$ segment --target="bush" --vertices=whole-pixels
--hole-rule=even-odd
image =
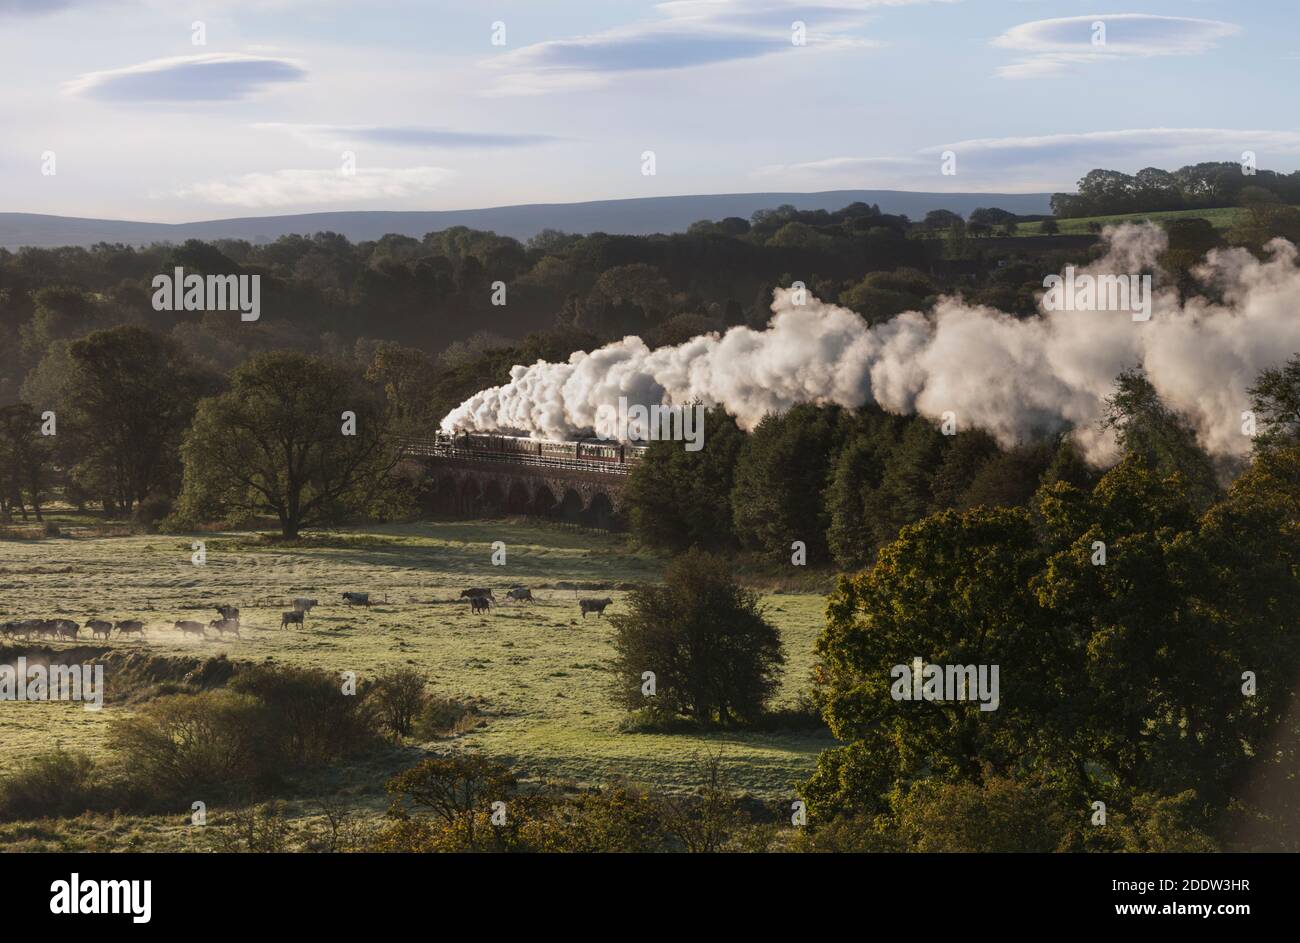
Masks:
[[[946,783],[931,779],[918,781],[905,788],[895,788],[887,797],[888,811],[877,815],[861,812],[840,814],[801,832],[792,844],[792,850],[808,852],[1037,853],[1069,850],[1072,821],[1084,818],[1064,811],[1058,798],[1040,783],[1019,781],[991,774],[984,783]]]
[[[468,731],[477,725],[479,717],[475,706],[448,698],[438,697],[427,697],[414,721],[413,732],[418,739],[429,740],[452,736]]]
[[[104,798],[105,790],[96,784],[96,766],[86,754],[58,749],[54,752],[36,756],[17,771],[0,779],[0,820],[9,820],[78,814],[93,807]]]
[[[698,757],[695,765],[703,783],[689,796],[668,795],[659,800],[659,815],[664,831],[685,851],[693,853],[713,853],[727,850],[741,838],[749,821],[740,804],[740,797],[734,790],[734,784],[719,752]]]
[[[366,693],[366,704],[379,726],[398,737],[412,735],[417,718],[421,715],[427,699],[424,674],[409,668],[390,669],[377,679]]]
[[[517,790],[516,779],[506,766],[484,757],[473,755],[454,755],[427,759],[390,780],[386,788],[392,799],[389,814],[392,821],[381,841],[382,849],[391,851],[458,850],[471,851],[504,850],[519,844],[513,836],[524,816],[508,810],[505,828],[491,821],[492,803],[512,800]]]
[[[108,745],[120,757],[127,780],[142,797],[158,801],[210,799],[263,787],[285,767],[287,758],[274,748],[277,737],[272,718],[256,698],[224,691],[164,696],[146,704],[136,714],[114,720],[109,732]]]
[[[374,731],[366,718],[361,697],[345,695],[335,677],[323,671],[256,666],[233,676],[227,689],[159,697],[145,705],[137,714],[114,721],[108,743],[121,760],[127,780],[144,801],[163,802],[201,798],[206,801],[259,794],[278,785],[292,769],[333,762],[375,745]]]
[[[365,710],[364,697],[344,694],[339,680],[335,675],[316,669],[276,667],[261,665],[235,675],[229,684],[232,691],[249,695],[261,701],[274,721],[274,748],[279,751],[293,764],[328,763],[340,757],[353,755],[373,745],[374,730]]]
[[[628,710],[648,710],[667,721],[684,715],[700,723],[758,720],[777,685],[777,672],[784,661],[779,633],[760,610],[757,594],[735,583],[724,560],[693,549],[675,560],[666,570],[664,585],[639,588],[629,595],[631,613],[609,618],[616,631],[613,697]],[[643,695],[644,671],[655,674],[655,695]]]
[[[204,836],[211,841],[216,851],[223,853],[280,853],[290,850],[289,843],[293,833],[291,825],[286,821],[283,803],[275,802],[258,806],[235,810],[227,814],[204,831]]]
[[[615,785],[591,792],[556,798],[549,802],[536,804],[532,816],[521,825],[520,837],[530,850],[540,852],[603,853],[618,852],[646,853],[670,850],[670,837],[664,829],[658,804],[653,796],[627,786]]]
[[[169,497],[162,495],[151,495],[140,502],[133,514],[134,523],[147,530],[153,531],[158,529],[160,523],[170,515],[172,510],[172,503]]]
[[[620,783],[596,790],[572,792],[548,783],[528,792],[520,791],[509,768],[484,757],[458,755],[429,759],[394,778],[387,786],[393,798],[388,820],[369,849],[393,852],[509,851],[514,852],[669,852],[764,851],[770,846],[774,828],[751,824],[718,754],[701,757],[696,766],[703,785],[688,795],[657,795]],[[506,802],[504,819],[493,816],[495,802]]]

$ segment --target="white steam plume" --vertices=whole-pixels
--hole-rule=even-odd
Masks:
[[[1070,428],[1088,460],[1101,464],[1115,458],[1115,442],[1097,426],[1120,371],[1141,365],[1164,402],[1190,419],[1202,445],[1215,457],[1248,453],[1251,439],[1242,432],[1242,412],[1250,408],[1247,391],[1262,370],[1279,365],[1300,349],[1300,277],[1295,245],[1277,238],[1262,263],[1243,249],[1213,250],[1194,274],[1217,287],[1222,303],[1196,298],[1181,305],[1174,290],[1156,284],[1150,321],[1136,323],[1128,311],[1045,311],[1026,319],[946,296],[929,315],[909,311],[871,328],[855,312],[808,297],[800,306],[789,289],[775,291],[769,326],[761,332],[742,326],[653,351],[634,335],[594,351],[573,353],[567,362],[513,366],[509,383],[476,393],[442,419],[443,431],[502,431],[552,440],[590,434],[601,406],[616,406],[620,396],[633,404],[721,404],[748,430],[766,415],[806,401],[856,407],[872,401],[894,414],[918,413],[936,419],[951,410],[960,428],[983,428],[1006,447]],[[1146,224],[1108,228],[1106,256],[1077,274],[1135,274],[1153,268],[1167,241],[1161,228]]]

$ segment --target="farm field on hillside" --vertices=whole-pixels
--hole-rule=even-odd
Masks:
[[[1233,227],[1243,210],[1239,206],[1191,210],[1159,211],[1103,216],[1058,219],[1059,233],[1069,235],[1081,235],[1089,233],[1091,223],[1103,226],[1148,221],[1156,222],[1182,218],[1205,218],[1218,230],[1225,230]],[[1041,235],[1041,224],[1037,222],[1027,222],[1019,225],[1016,235],[1029,236]]]
[[[113,638],[111,646],[159,655],[217,656],[356,672],[362,678],[391,666],[411,666],[426,673],[436,694],[481,701],[484,723],[452,742],[458,748],[480,750],[509,762],[522,773],[594,783],[621,777],[667,788],[690,787],[697,755],[720,747],[741,788],[771,799],[791,795],[791,785],[808,774],[829,737],[805,732],[646,734],[619,732],[623,713],[604,696],[613,628],[597,616],[580,617],[578,595],[611,596],[611,613],[623,611],[628,588],[658,576],[661,560],[630,550],[620,537],[506,521],[407,524],[341,532],[281,547],[245,534],[206,534],[206,566],[191,564],[191,536],[163,535],[5,542],[0,545],[0,582],[6,607],[0,618],[143,619],[149,628],[147,641]],[[0,703],[1,767],[56,744],[99,754],[106,726],[123,707],[110,704],[97,714],[73,705]],[[771,619],[782,631],[787,659],[778,706],[791,704],[809,684],[813,643],[821,627],[825,597],[812,593],[766,595]],[[242,639],[184,637],[170,626],[176,619],[210,620],[218,603],[242,608]],[[467,586],[491,586],[498,592],[514,583],[532,587],[538,604],[504,602],[488,615],[473,615],[457,594]],[[279,629],[279,613],[294,595],[320,599],[304,630]],[[367,592],[378,602],[369,608],[346,608],[339,596],[345,590]],[[491,566],[492,542],[506,542],[507,566]]]

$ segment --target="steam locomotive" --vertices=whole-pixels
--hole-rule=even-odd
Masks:
[[[487,433],[439,433],[436,438],[438,446],[443,449],[496,455],[505,458],[516,456],[523,460],[596,462],[626,466],[636,464],[645,452],[646,446],[593,438],[586,438],[574,441],[547,441],[515,436]]]

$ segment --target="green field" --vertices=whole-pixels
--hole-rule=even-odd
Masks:
[[[814,732],[730,732],[651,734],[619,732],[623,713],[604,694],[613,630],[605,620],[578,615],[578,595],[610,595],[614,612],[624,611],[627,589],[658,577],[664,559],[631,549],[621,537],[513,520],[406,524],[332,533],[290,545],[267,543],[250,534],[162,535],[0,541],[0,578],[5,604],[0,620],[64,617],[77,620],[140,618],[150,627],[147,640],[113,638],[112,646],[163,655],[225,655],[234,660],[313,666],[365,677],[391,666],[412,666],[427,674],[432,692],[482,703],[483,723],[451,742],[455,748],[481,750],[508,762],[523,775],[592,784],[620,778],[678,791],[694,786],[695,760],[703,751],[721,749],[739,787],[762,798],[788,797],[832,740]],[[111,704],[97,714],[72,705],[0,702],[1,768],[56,744],[102,755],[105,726],[129,707]],[[769,592],[763,599],[783,636],[787,660],[779,702],[789,705],[809,684],[813,643],[822,625],[825,598],[814,592]],[[177,619],[210,620],[219,601],[241,607],[243,639],[184,638],[170,626]],[[456,594],[468,586],[504,587],[517,584],[532,587],[537,605],[505,603],[488,615],[473,616]],[[320,599],[304,630],[279,629],[279,612],[294,595]],[[339,596],[345,590],[369,592],[379,603],[369,608],[345,608]],[[506,543],[506,566],[491,566],[492,542]],[[191,563],[193,539],[206,541],[206,565]]]
[[[1238,206],[1206,209],[1151,212],[1103,216],[1058,219],[1059,234],[1074,235],[1086,235],[1090,233],[1090,225],[1097,224],[1102,226],[1149,221],[1155,222],[1183,218],[1205,218],[1218,230],[1226,230],[1232,227],[1244,210]],[[1041,235],[1041,222],[1027,222],[1019,224],[1016,235],[1021,236]]]

